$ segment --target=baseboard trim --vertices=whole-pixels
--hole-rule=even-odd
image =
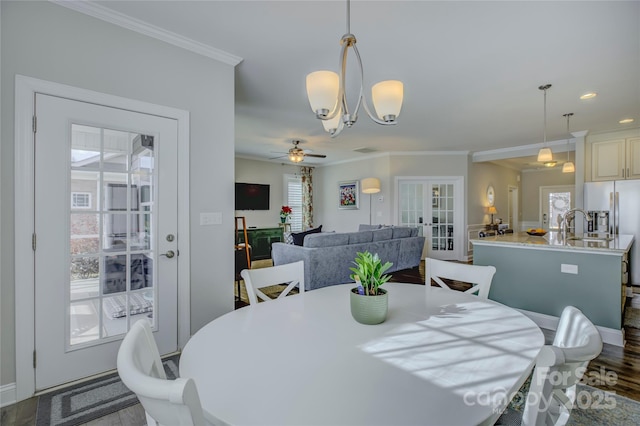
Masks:
[[[520,309],[517,309],[536,323],[539,327],[556,331],[559,320],[558,317],[548,315]],[[615,346],[624,347],[625,343],[624,329],[619,330],[598,326],[596,326],[604,343],[610,344]]]
[[[16,384],[14,383],[4,385],[0,386],[0,407],[4,407],[16,403],[17,394],[16,393]]]

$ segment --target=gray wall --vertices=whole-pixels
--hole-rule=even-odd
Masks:
[[[490,216],[486,214],[486,207],[489,205],[486,197],[488,186],[493,186],[495,193],[495,200],[494,204],[498,212],[493,219],[502,218],[506,223],[508,210],[508,186],[520,187],[520,183],[518,179],[519,172],[515,170],[504,167],[488,162],[482,162],[480,163],[472,163],[469,174],[468,194],[467,211],[469,224],[486,224],[490,222]],[[522,197],[519,197],[519,207],[518,211],[521,212],[522,201]]]
[[[2,327],[0,357],[0,385],[15,382],[14,289],[14,203],[13,194],[14,172],[14,79],[17,74],[186,110],[190,112],[190,149],[191,327],[192,333],[211,320],[233,309],[233,275],[234,89],[234,67],[215,61],[47,2],[3,2],[1,6],[1,104],[2,112],[1,149],[2,173],[1,210],[1,276],[0,301]],[[199,226],[200,212],[223,212],[223,226]]]
[[[289,174],[299,174],[300,167],[291,164],[262,161],[239,158],[235,158],[235,182],[270,184],[270,209],[267,211],[235,211],[236,216],[245,216],[247,227],[251,226],[260,227],[277,227],[280,221],[279,216],[281,207],[285,201],[284,175]]]
[[[556,167],[552,170],[528,171],[522,173],[522,189],[521,193],[522,203],[522,221],[529,222],[539,222],[540,202],[540,186],[568,185],[575,185],[575,173],[562,173],[561,167]]]
[[[353,161],[317,168],[314,172],[314,226],[322,225],[324,231],[348,232],[357,230],[360,224],[368,224],[370,219],[370,206],[374,224],[391,224],[392,220],[390,216],[392,197],[392,192],[389,168],[389,156],[374,156],[358,161]],[[369,177],[377,177],[381,183],[381,192],[371,196],[360,193],[359,210],[344,210],[338,208],[339,195],[337,182],[359,180]],[[377,201],[381,195],[384,201]]]

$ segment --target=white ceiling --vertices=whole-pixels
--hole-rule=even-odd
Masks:
[[[100,5],[242,58],[236,69],[236,155],[249,158],[270,158],[290,148],[290,139],[303,139],[302,148],[327,155],[327,159],[307,158],[304,163],[325,164],[364,156],[352,150],[365,147],[379,151],[483,151],[541,143],[543,136],[543,93],[537,86],[551,82],[547,100],[547,141],[567,139],[565,113],[572,112],[571,131],[585,130],[595,133],[640,126],[640,2],[594,1],[531,2],[511,1],[353,1],[351,7],[351,31],[356,37],[364,66],[365,94],[369,98],[371,84],[384,79],[398,79],[404,81],[405,101],[396,126],[377,126],[361,109],[358,123],[335,139],[329,138],[312,112],[306,99],[305,76],[314,69],[338,69],[339,41],[346,28],[346,1],[155,1],[102,1]],[[599,93],[595,99],[581,102],[578,97],[589,90]],[[633,117],[636,122],[622,126],[617,121]],[[350,53],[350,70],[355,58]]]

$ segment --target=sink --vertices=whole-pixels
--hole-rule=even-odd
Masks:
[[[593,234],[584,234],[586,235],[571,236],[567,237],[567,240],[572,241],[577,241],[598,242],[607,242],[615,239],[608,234],[603,235]]]

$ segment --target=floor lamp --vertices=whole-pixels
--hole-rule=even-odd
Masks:
[[[370,220],[369,224],[372,225],[372,194],[380,192],[380,180],[377,178],[370,177],[372,178],[366,178],[361,181],[362,193],[369,194],[370,198]]]

